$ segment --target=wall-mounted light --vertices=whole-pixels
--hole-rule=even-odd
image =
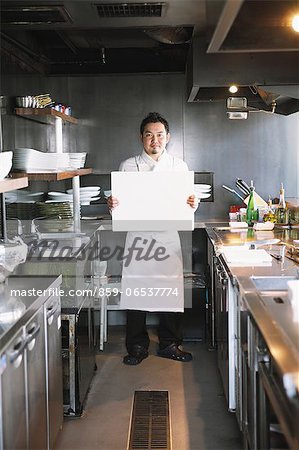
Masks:
[[[292,27],[294,31],[299,32],[299,14],[297,14],[293,17],[292,22]]]
[[[229,88],[229,92],[233,94],[236,94],[234,93],[238,92],[238,87],[235,85],[231,85]]]

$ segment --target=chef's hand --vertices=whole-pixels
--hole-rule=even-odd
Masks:
[[[108,196],[107,202],[109,209],[112,210],[119,205],[119,202],[117,198],[112,196],[110,196],[109,198]]]
[[[199,201],[198,203],[198,198],[193,194],[194,195],[190,195],[187,199],[187,204],[189,204],[192,208],[197,209],[198,205]]]

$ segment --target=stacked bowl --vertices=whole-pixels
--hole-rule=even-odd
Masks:
[[[204,199],[208,199],[211,195],[211,185],[207,184],[194,184],[194,192],[198,200]]]
[[[85,164],[87,152],[82,152],[80,153],[69,153],[69,163],[70,167],[76,169],[83,168]]]
[[[100,199],[100,186],[87,186],[85,187],[81,187],[80,190],[80,205],[90,205],[90,203],[96,201]],[[69,189],[65,192],[69,195],[72,196],[73,192],[73,189]]]

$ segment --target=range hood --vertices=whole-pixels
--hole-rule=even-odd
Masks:
[[[285,115],[292,114],[299,111],[299,81],[298,58],[297,52],[285,52],[277,54],[272,52],[248,54],[240,53],[206,54],[206,43],[194,36],[187,63],[187,96],[188,102],[226,101],[231,95],[227,88],[232,84],[239,85],[239,92],[234,96],[247,98],[248,111],[255,109]]]

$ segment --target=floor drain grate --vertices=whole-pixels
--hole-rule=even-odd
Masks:
[[[170,437],[170,427],[169,404],[168,391],[135,391],[132,411],[130,433],[129,437],[128,450],[171,450]]]

